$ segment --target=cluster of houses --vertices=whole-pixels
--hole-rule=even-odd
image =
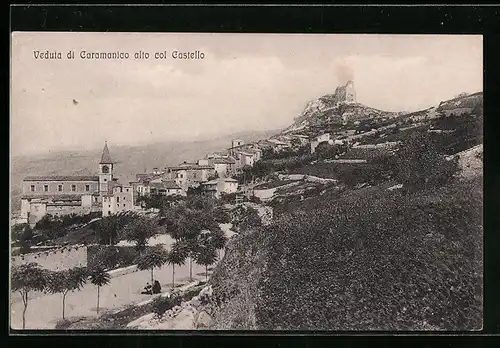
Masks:
[[[140,208],[137,204],[137,198],[151,195],[186,196],[189,190],[197,190],[205,195],[220,198],[225,194],[248,195],[248,190],[239,186],[237,177],[245,167],[253,166],[262,159],[263,151],[270,150],[277,152],[310,144],[312,154],[318,145],[324,142],[331,144],[343,144],[345,140],[333,140],[328,132],[310,140],[307,136],[299,134],[287,134],[251,143],[238,139],[232,140],[230,147],[221,152],[210,153],[194,162],[184,162],[177,165],[161,168],[153,168],[152,172],[137,174],[135,180],[127,184],[122,184],[114,177],[115,163],[111,158],[107,145],[105,144],[98,168],[98,175],[90,176],[28,176],[23,181],[23,191],[20,220],[34,224],[47,214],[55,215],[82,214],[93,212],[101,212],[105,216]]]
[[[234,177],[241,173],[244,167],[252,166],[262,158],[263,149],[271,148],[275,151],[280,151],[290,144],[274,139],[261,141],[253,143],[247,143],[240,139],[234,139],[225,151],[210,153],[195,162],[184,162],[176,166],[168,166],[162,169],[156,168],[150,173],[137,174],[135,182],[131,182],[136,197],[153,194],[186,196],[189,189],[199,189],[202,194],[219,198],[224,194],[238,193],[239,187],[238,182]]]
[[[261,159],[264,148],[279,151],[290,146],[288,142],[275,139],[271,139],[247,144],[242,140],[236,139],[231,141],[231,146],[222,152],[211,153],[195,162],[184,162],[176,166],[169,166],[162,169],[154,168],[151,173],[137,174],[136,180],[127,184],[123,184],[114,176],[115,170],[115,163],[111,157],[106,143],[98,167],[98,174],[87,176],[63,176],[59,175],[31,176],[25,177],[22,184],[23,192],[21,199],[21,211],[16,223],[28,223],[33,225],[46,215],[61,216],[71,214],[83,215],[93,212],[102,212],[102,217],[140,208],[136,205],[138,197],[154,194],[186,196],[189,189],[198,189],[203,194],[219,198],[224,194],[237,193],[239,188],[238,181],[234,178],[240,173],[244,167],[252,166]]]

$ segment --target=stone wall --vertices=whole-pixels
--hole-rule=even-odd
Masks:
[[[77,267],[87,267],[87,247],[82,245],[76,245],[72,246],[54,249],[49,251],[45,251],[15,256],[11,258],[11,265],[14,266],[34,262],[43,268],[55,271]]]

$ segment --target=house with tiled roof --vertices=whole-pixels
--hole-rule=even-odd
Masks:
[[[152,182],[151,181],[150,186],[151,194],[153,194],[169,196],[173,195],[186,196],[186,191],[183,190],[175,181],[169,180],[156,180]]]
[[[220,177],[225,177],[230,176],[234,174],[236,169],[236,159],[231,156],[215,158],[209,160],[209,163],[214,166],[215,171],[218,175]]]
[[[218,199],[224,194],[236,193],[238,189],[238,181],[234,179],[230,178],[219,178],[203,183],[202,186],[202,190],[203,194],[211,196]]]
[[[23,194],[21,200],[21,220],[29,223],[33,225],[43,217],[48,214],[59,216],[73,214],[87,214],[91,212],[103,212],[103,197],[112,195],[118,190],[114,187],[127,187],[118,183],[114,177],[114,162],[111,156],[106,142],[98,166],[98,174],[83,176],[58,175],[26,176],[23,180],[22,186]],[[128,204],[123,208],[120,204],[120,208],[128,209]]]

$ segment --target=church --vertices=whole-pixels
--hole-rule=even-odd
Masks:
[[[73,214],[83,215],[93,212],[102,212],[102,217],[133,209],[133,191],[131,186],[121,184],[114,176],[114,162],[111,158],[107,143],[105,143],[98,169],[98,175],[88,176],[29,176],[24,178],[22,186],[23,194],[21,201],[21,220],[33,225],[47,214],[58,216]]]

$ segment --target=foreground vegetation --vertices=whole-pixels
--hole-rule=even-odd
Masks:
[[[256,313],[262,329],[283,329],[356,330],[362,329],[387,330],[439,329],[446,330],[468,330],[481,328],[482,308],[482,189],[480,180],[456,183],[436,190],[430,189],[407,195],[389,192],[372,200],[348,197],[336,202],[325,203],[323,208],[312,211],[299,211],[282,218],[265,232],[276,237],[264,247],[273,251],[266,263],[267,267],[260,288],[263,293]]]
[[[214,287],[218,292],[217,298],[226,305],[219,305],[222,318],[217,319],[224,329],[241,328],[241,323],[257,329],[275,330],[479,330],[482,326],[482,176],[460,180],[457,175],[458,167],[456,160],[447,160],[443,147],[427,133],[416,133],[408,139],[383,166],[394,183],[402,183],[402,188],[392,191],[382,187],[380,182],[373,182],[374,186],[357,189],[332,190],[319,197],[313,197],[282,209],[278,205],[275,210],[280,211],[272,225],[257,228],[258,232],[237,236],[213,277]],[[251,278],[243,287],[230,284],[231,274],[243,274],[232,265],[237,261],[230,258],[230,252],[240,256],[238,263]]]

